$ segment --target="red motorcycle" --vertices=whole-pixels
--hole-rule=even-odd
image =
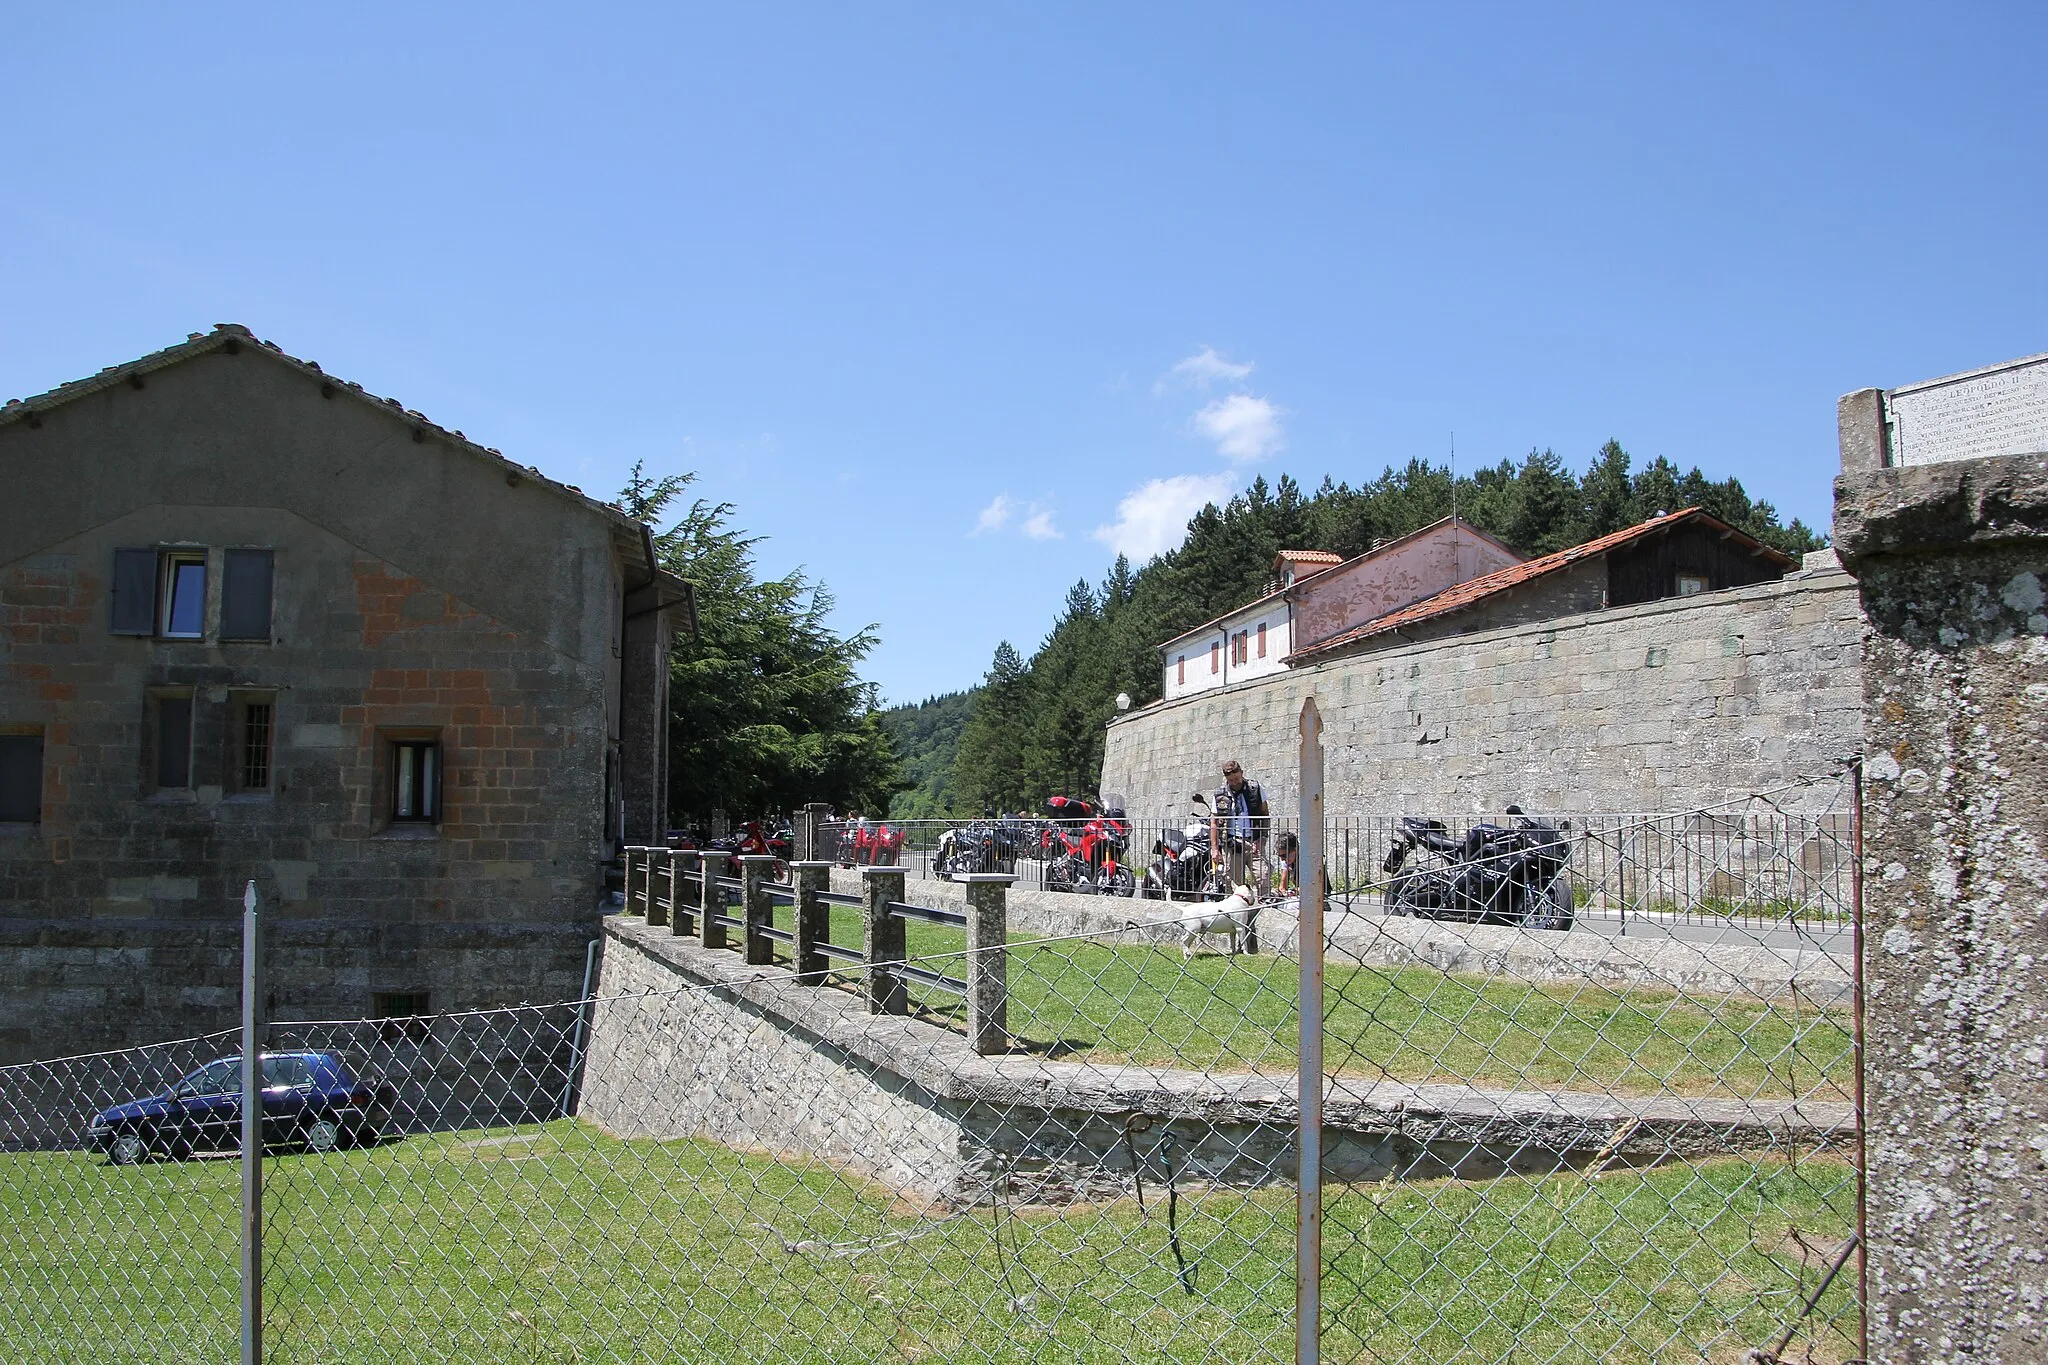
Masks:
[[[1129,828],[1121,797],[1107,796],[1099,804],[1063,796],[1053,796],[1046,802],[1053,818],[1043,836],[1047,862],[1045,881],[1047,890],[1132,897],[1136,892],[1136,875],[1120,860],[1129,844]]]
[[[708,851],[727,854],[726,864],[729,870],[721,874],[735,878],[741,875],[740,856],[771,855],[779,859],[772,870],[772,880],[788,881],[788,863],[791,853],[791,838],[781,830],[769,832],[760,820],[744,821],[737,833],[709,842]]]
[[[841,863],[850,866],[892,866],[897,864],[904,839],[904,830],[884,822],[878,823],[862,818],[854,823],[841,839]]]

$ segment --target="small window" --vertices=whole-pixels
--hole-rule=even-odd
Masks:
[[[42,780],[43,735],[39,732],[0,734],[0,823],[39,824]]]
[[[1261,621],[1257,628],[1257,656],[1264,659],[1267,655],[1267,622]]]
[[[1681,573],[1676,577],[1676,596],[1685,597],[1700,594],[1710,589],[1707,576]]]
[[[439,819],[441,766],[438,741],[423,739],[404,739],[393,742],[393,821],[407,823],[432,823]]]
[[[265,792],[271,790],[275,703],[271,694],[245,694],[236,698],[232,722],[230,768],[236,790],[242,792]]]
[[[192,738],[193,696],[190,692],[157,694],[152,699],[154,718],[154,787],[161,792],[188,789],[192,786]]]
[[[267,549],[231,549],[224,551],[220,636],[222,640],[267,642],[272,638],[273,552]]]
[[[373,994],[373,1018],[380,1021],[380,1034],[385,1042],[396,1042],[402,1038],[422,1043],[429,1037],[431,1006],[429,991],[410,992],[379,992]]]
[[[1220,670],[1221,642],[1212,642],[1210,654],[1211,673],[1216,674]]]
[[[1177,657],[1177,684],[1185,684],[1186,678],[1186,671],[1185,667],[1186,661],[1185,654]]]
[[[206,560],[203,552],[177,552],[164,555],[159,634],[166,638],[183,639],[203,638],[204,628],[206,587]]]

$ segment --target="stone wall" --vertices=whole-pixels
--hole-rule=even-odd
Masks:
[[[911,1018],[869,1014],[860,993],[798,984],[788,969],[756,966],[634,917],[606,920],[600,998],[594,1005],[577,1116],[619,1136],[708,1139],[789,1159],[816,1160],[938,1205],[983,1203],[997,1187],[1019,1202],[1062,1204],[1130,1193],[1132,1149],[1154,1173],[1169,1140],[1179,1174],[1192,1180],[1250,1186],[1289,1182],[1296,1175],[1297,1087],[1292,1075],[1184,1071],[1120,1062],[1052,1061],[1025,1051],[980,1057],[961,1034]],[[1325,1102],[1325,1171],[1335,1181],[1491,1176],[1509,1168],[1549,1172],[1599,1153],[1629,1161],[1773,1146],[1789,1131],[1840,1136],[1851,1118],[1846,1104],[1624,1096],[1344,1078],[1332,1082]]]
[[[1871,630],[1866,642],[1865,1051],[1871,1357],[1896,1362],[2041,1360],[2048,1355],[2048,1218],[2041,1192],[2048,1187],[2048,775],[2048,456],[2034,455],[1885,468],[1844,423],[1844,473],[1837,486],[1836,542],[1859,583]]]
[[[1101,789],[1123,793],[1133,816],[1150,819],[1182,812],[1189,792],[1215,787],[1222,759],[1235,756],[1263,784],[1277,814],[1295,809],[1296,717],[1302,696],[1316,694],[1325,721],[1328,807],[1332,814],[1498,811],[1507,804],[1562,812],[1683,810],[1708,805],[1839,768],[1859,746],[1863,700],[1860,655],[1862,623],[1853,580],[1821,559],[1818,565],[1771,584],[1534,622],[1392,648],[1197,697],[1154,705],[1110,723]],[[1565,598],[1588,586],[1558,575]]]

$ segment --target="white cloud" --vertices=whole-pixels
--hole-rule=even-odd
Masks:
[[[1019,528],[1023,536],[1036,540],[1047,540],[1064,538],[1062,533],[1053,525],[1053,512],[1034,503],[1029,515]]]
[[[1217,445],[1219,453],[1234,461],[1247,462],[1267,458],[1285,446],[1281,409],[1265,399],[1238,392],[1212,402],[1193,415],[1197,428]]]
[[[1212,475],[1183,475],[1149,481],[1123,498],[1117,505],[1117,521],[1094,529],[1093,538],[1140,564],[1180,544],[1185,534],[1187,521],[1207,503],[1224,503],[1236,490],[1236,476],[1226,472]]]
[[[1211,347],[1205,345],[1199,351],[1176,362],[1155,386],[1155,392],[1164,392],[1170,383],[1203,389],[1218,381],[1235,383],[1248,377],[1255,367],[1252,362],[1235,363],[1220,355]]]
[[[1007,525],[1015,509],[1015,504],[1007,493],[1000,493],[979,512],[975,527],[968,535],[973,536],[1000,531]]]

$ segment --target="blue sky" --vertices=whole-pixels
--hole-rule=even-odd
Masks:
[[[773,573],[801,564],[832,587],[843,627],[880,627],[868,673],[897,701],[975,682],[1001,637],[1032,649],[1076,577],[1099,581],[1115,552],[1171,542],[1192,504],[1262,474],[1359,479],[1414,456],[1489,463],[1547,445],[1581,467],[1604,439],[1726,475],[1816,525],[1829,520],[1836,396],[2048,349],[2048,123],[2038,112],[2048,9],[2013,7],[1269,6],[357,6],[16,7],[5,19],[8,76],[0,85],[0,398],[34,393],[228,319],[592,493],[613,493],[636,458],[734,504]]]

